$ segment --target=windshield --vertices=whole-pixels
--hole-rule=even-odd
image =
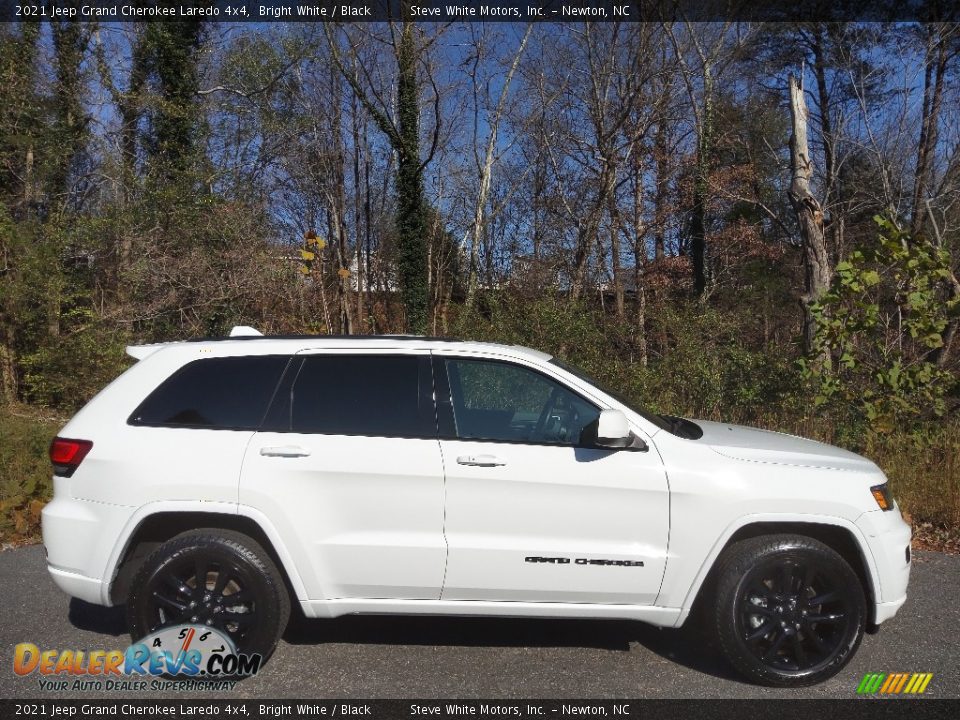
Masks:
[[[577,366],[553,357],[549,362],[557,366],[600,390],[606,394],[614,398],[628,408],[661,429],[673,432],[671,423],[664,417],[652,413],[626,398],[622,394],[598,381]]]

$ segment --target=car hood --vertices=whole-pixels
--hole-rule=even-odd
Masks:
[[[845,470],[875,472],[879,470],[873,462],[852,452],[820,442],[782,433],[723,423],[696,420],[703,431],[703,437],[698,441],[708,445],[719,454],[733,459],[787,465],[840,469]]]

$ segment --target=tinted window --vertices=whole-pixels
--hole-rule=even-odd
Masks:
[[[436,430],[430,362],[428,356],[350,355],[306,356],[292,390],[291,424],[293,432],[392,437],[436,437]]]
[[[552,444],[578,445],[584,428],[598,417],[600,411],[594,405],[560,384],[535,371],[514,364],[492,361],[449,359],[444,360],[449,384],[455,436],[461,439],[475,439]]]
[[[614,398],[659,428],[674,432],[674,424],[662,415],[655,415],[624,396],[619,392],[601,383],[577,366],[558,359],[554,357],[549,362],[561,368]]]
[[[218,429],[255,429],[259,426],[289,358],[284,356],[257,356],[248,357],[212,358],[191,362],[175,373],[150,394],[130,418],[130,424],[213,428]]]

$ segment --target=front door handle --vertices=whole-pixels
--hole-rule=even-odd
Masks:
[[[506,465],[506,461],[496,456],[487,454],[473,456],[471,455],[458,456],[457,463],[463,465],[485,467],[493,467]]]
[[[260,449],[260,455],[270,457],[288,457],[292,458],[309,456],[312,453],[304,448],[297,446],[277,446],[275,447],[264,447]]]

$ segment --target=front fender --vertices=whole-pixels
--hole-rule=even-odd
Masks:
[[[836,527],[847,531],[855,542],[868,576],[873,598],[881,598],[881,591],[879,580],[879,574],[875,559],[866,537],[856,523],[846,518],[828,515],[795,514],[787,513],[758,513],[741,516],[729,523],[721,534],[715,541],[707,555],[697,568],[674,568],[674,572],[681,573],[685,572],[691,576],[691,582],[682,598],[676,597],[658,597],[658,604],[667,607],[676,607],[675,603],[680,602],[681,612],[674,627],[680,627],[686,620],[698,595],[712,568],[732,537],[739,531],[752,525],[763,524],[815,525]],[[670,561],[668,559],[667,576],[671,573]],[[673,584],[677,585],[678,577],[672,577]]]

